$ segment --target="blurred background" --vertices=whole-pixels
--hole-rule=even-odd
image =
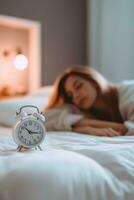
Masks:
[[[1,45],[0,50],[1,80],[3,85],[5,83],[3,78],[10,74],[9,78],[11,83],[14,81],[18,86],[18,92],[27,92],[25,86],[28,84],[31,91],[41,86],[53,84],[58,74],[62,72],[66,67],[76,65],[89,65],[95,68],[113,82],[118,82],[125,79],[134,79],[134,0],[25,0],[21,1],[15,0],[0,0],[0,41]],[[27,66],[30,65],[30,70],[26,69],[21,69],[15,66],[16,73],[12,76],[13,68],[11,70],[10,66],[6,67],[6,64],[2,63],[2,59],[8,60],[12,53],[16,55],[20,54],[25,56],[24,63],[28,61]],[[3,17],[8,20],[4,22]],[[8,72],[6,72],[5,68],[8,68]],[[18,23],[14,23],[16,19]],[[23,76],[23,81],[21,80]]]

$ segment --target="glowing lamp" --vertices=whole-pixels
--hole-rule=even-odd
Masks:
[[[26,69],[28,65],[28,61],[27,57],[22,54],[17,54],[14,59],[13,62],[14,65],[17,70],[22,70]]]

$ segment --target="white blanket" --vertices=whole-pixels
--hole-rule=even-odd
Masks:
[[[69,132],[48,132],[45,140],[42,145],[43,151],[34,151],[34,150],[22,152],[16,152],[16,145],[13,140],[11,134],[12,129],[0,127],[0,200],[76,200],[134,200],[134,136],[124,136],[110,138],[85,135]]]

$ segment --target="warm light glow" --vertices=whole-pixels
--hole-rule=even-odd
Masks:
[[[13,63],[16,69],[21,70],[22,70],[26,69],[28,65],[28,61],[27,57],[22,54],[17,54],[19,55],[16,55],[13,61]]]

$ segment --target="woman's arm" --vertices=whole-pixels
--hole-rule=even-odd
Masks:
[[[125,125],[121,123],[112,122],[100,120],[85,118],[82,119],[78,122],[76,123],[74,127],[91,126],[89,127],[100,128],[111,128],[115,130],[116,131],[117,131],[123,135],[128,131]]]
[[[107,136],[111,137],[116,136],[120,136],[121,134],[113,129],[111,128],[95,128],[88,126],[76,126],[78,127],[74,127],[71,129],[75,132],[78,132],[84,134],[99,136]]]
[[[45,126],[47,131],[70,131],[72,130],[72,126],[82,119],[83,117],[83,115],[77,114],[73,114],[72,107],[69,106],[71,105],[65,105],[57,108],[53,108],[48,111],[45,113],[44,114],[46,119],[45,122]]]

